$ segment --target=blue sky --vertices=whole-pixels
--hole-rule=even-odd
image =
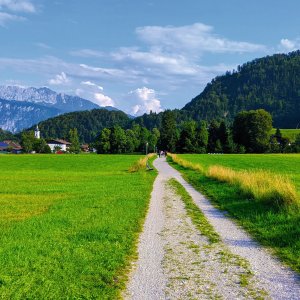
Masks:
[[[277,53],[287,53],[300,47],[300,0],[275,1],[267,0],[242,1],[238,0],[96,0],[0,0],[0,34],[1,38],[0,57],[0,85],[47,86],[56,91],[77,95],[90,100],[100,105],[110,105],[115,106],[129,113],[138,115],[150,110],[159,111],[168,108],[180,108],[201,92],[207,83],[215,77],[235,68],[240,64],[256,58]]]

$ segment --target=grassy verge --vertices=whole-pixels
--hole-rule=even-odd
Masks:
[[[1,176],[0,187],[0,299],[117,299],[124,285],[130,260],[136,255],[136,242],[145,217],[156,172],[144,172],[128,173],[128,168],[141,156],[111,155],[24,155],[20,156],[1,156],[0,161]]]
[[[198,230],[209,239],[209,242],[212,243],[220,242],[220,238],[219,236],[215,231],[211,224],[209,223],[204,215],[194,202],[190,195],[189,195],[185,189],[178,181],[173,178],[169,180],[169,184],[175,189],[176,194],[178,194],[181,198],[185,205],[185,206],[187,213]]]
[[[273,249],[274,251],[281,259],[295,270],[300,272],[300,216],[298,212],[293,210],[277,209],[279,208],[264,202],[255,201],[243,194],[238,186],[216,180],[205,175],[205,173],[196,171],[179,165],[169,158],[169,163],[183,174],[186,180],[190,182],[196,189],[203,193],[211,199],[215,205],[221,209],[225,210],[234,218],[262,244]]]
[[[146,156],[141,158],[132,165],[130,167],[128,170],[131,174],[132,173],[140,171],[145,171],[147,168],[147,163],[149,163],[151,168],[153,167],[152,164],[153,160],[155,159],[156,155],[155,153],[151,153]]]
[[[173,154],[169,154],[173,161],[183,167],[205,174],[207,177],[236,186],[245,196],[251,198],[256,201],[266,202],[270,205],[286,209],[299,211],[300,206],[300,202],[294,185],[286,175],[279,174],[275,174],[265,170],[245,170],[237,171],[227,167],[216,165],[209,166],[207,171],[204,171],[204,167],[198,163],[196,164],[181,158]]]

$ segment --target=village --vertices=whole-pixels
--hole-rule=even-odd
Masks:
[[[58,139],[48,139],[46,142],[50,150],[49,153],[62,154],[71,152],[69,150],[72,144],[68,141],[61,139],[56,138]],[[0,141],[0,154],[19,154],[26,153],[26,152],[20,143],[16,141],[12,140],[2,140],[4,141]],[[80,146],[80,150],[83,154],[84,153],[96,152],[96,149],[92,148],[90,148],[88,144],[81,144]],[[37,141],[41,139],[41,133],[39,129],[38,125],[37,125],[34,132],[34,137]],[[28,153],[32,154],[36,154],[37,152],[33,150]]]

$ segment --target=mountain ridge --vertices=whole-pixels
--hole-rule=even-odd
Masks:
[[[205,120],[210,121],[214,119],[226,120],[230,122],[239,111],[263,108],[272,114],[275,127],[288,128],[295,128],[300,125],[300,51],[296,51],[288,54],[277,54],[260,58],[246,63],[238,67],[237,71],[227,72],[224,75],[215,77],[205,88],[199,95],[194,98],[183,107],[181,111],[186,111],[191,114],[192,118],[196,120]]]
[[[36,87],[27,87],[7,85],[6,86],[2,85],[0,88],[0,113],[0,128],[16,133],[35,124],[52,117],[66,113],[77,111],[83,111],[95,109],[105,109],[109,111],[115,110],[119,109],[112,107],[102,107],[91,101],[77,96],[69,95],[65,93],[58,93],[46,87],[34,88]]]

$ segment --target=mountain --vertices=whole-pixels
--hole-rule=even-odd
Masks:
[[[39,128],[41,133],[41,137],[46,139],[53,138],[68,138],[69,133],[70,129],[77,128],[80,141],[88,143],[94,140],[99,134],[102,129],[106,127],[112,127],[115,125],[119,125],[123,128],[129,126],[128,125],[131,120],[124,112],[116,110],[109,111],[105,109],[92,109],[94,110],[68,113],[43,121],[39,122]],[[33,126],[29,129],[34,130],[35,126]]]
[[[273,118],[273,126],[283,128],[296,128],[300,122],[300,51],[296,51],[288,54],[277,54],[254,60],[238,67],[238,71],[228,72],[222,76],[217,77],[205,87],[204,91],[183,107],[182,111],[188,112],[194,119],[199,120],[225,119],[231,121],[238,112],[242,110],[249,110],[262,108],[270,112]]]
[[[48,107],[53,107],[60,110],[62,112],[66,112],[95,109],[100,107],[98,105],[88,100],[83,99],[77,96],[73,96],[67,95],[63,93],[57,93],[46,87],[38,88],[31,87],[27,88],[16,86],[0,86],[0,98],[7,100],[23,101],[41,105]]]
[[[0,86],[0,128],[10,131],[15,133],[42,121],[55,116],[70,112],[81,111],[103,108],[109,111],[120,111],[116,108],[112,107],[101,107],[94,103],[88,100],[75,96],[68,95],[63,93],[57,93],[46,87],[38,88],[31,87],[27,88],[16,86]]]
[[[40,105],[28,102],[22,101],[23,102],[17,101],[0,99],[0,126],[3,130],[10,131],[14,133],[20,130],[20,129],[27,128],[37,123],[41,120],[47,119],[51,117],[59,115],[61,111],[53,107],[47,107]]]

